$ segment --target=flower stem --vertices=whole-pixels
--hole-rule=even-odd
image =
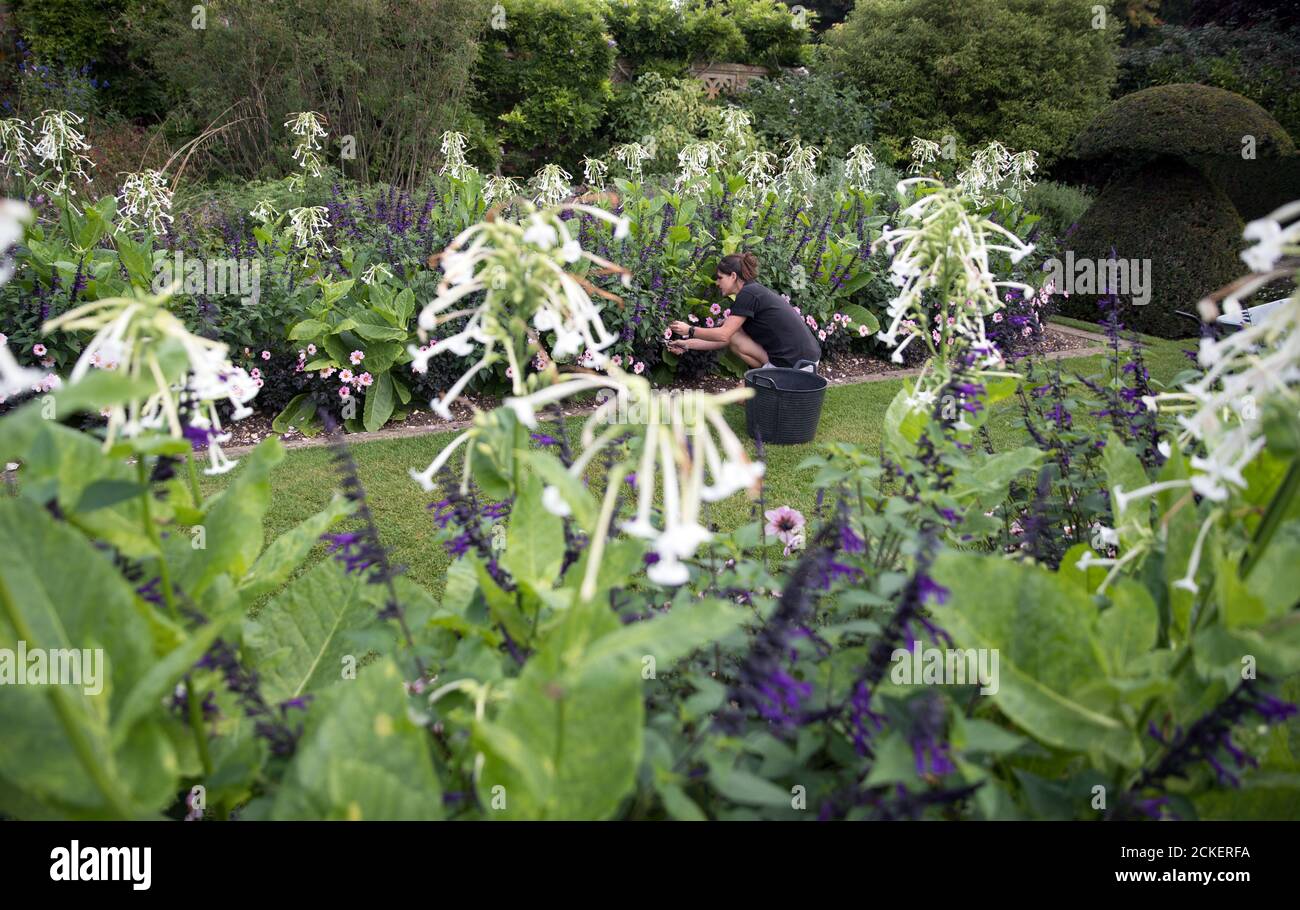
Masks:
[[[179,620],[179,614],[176,605],[170,578],[170,571],[162,549],[161,539],[152,518],[151,504],[145,455],[141,454],[137,459],[137,471],[140,483],[144,488],[141,497],[143,521],[146,534],[159,552],[158,556],[160,581],[166,606],[173,619]]]
[[[1293,458],[1284,479],[1272,498],[1259,525],[1249,548],[1244,556],[1240,565],[1240,578],[1246,580],[1259,561],[1273,535],[1291,510],[1292,503],[1300,489],[1300,458]]]

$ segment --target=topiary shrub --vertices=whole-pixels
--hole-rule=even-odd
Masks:
[[[1196,325],[1175,311],[1195,312],[1198,299],[1234,280],[1244,269],[1237,255],[1244,225],[1230,199],[1195,168],[1172,157],[1153,160],[1127,177],[1112,182],[1085,214],[1066,244],[1077,260],[1085,257],[1101,262],[1113,253],[1120,259],[1151,261],[1149,302],[1141,307],[1127,303],[1121,317],[1125,327],[1170,339],[1196,334]],[[1061,302],[1063,315],[1097,321],[1099,295],[1075,293]]]

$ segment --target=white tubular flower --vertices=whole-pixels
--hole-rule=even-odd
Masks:
[[[635,142],[613,147],[610,151],[614,158],[620,162],[627,172],[628,179],[638,184],[643,179],[642,168],[642,163],[654,157],[649,150],[638,142]]]
[[[974,154],[967,169],[958,175],[958,188],[981,205],[988,201],[989,195],[985,191],[997,187],[1011,159],[1011,154],[1000,142],[993,140]]]
[[[544,208],[558,204],[572,194],[571,175],[556,164],[548,163],[538,170],[534,176],[533,183],[535,194],[534,200],[537,205]]]
[[[1300,255],[1300,199],[1281,207],[1264,218],[1249,222],[1242,237],[1255,243],[1239,255],[1254,273],[1270,273],[1285,254]]]
[[[328,209],[323,206],[293,208],[287,211],[289,222],[287,229],[293,247],[303,253],[303,266],[309,265],[313,257],[319,259],[327,256],[334,250],[325,238],[323,232],[331,226],[328,217]]]
[[[141,172],[128,175],[118,196],[118,212],[126,224],[134,228],[147,228],[156,234],[162,234],[173,220],[171,213],[173,192],[168,185],[166,174],[156,170],[148,169]]]
[[[0,119],[0,164],[8,177],[20,177],[27,173],[29,159],[33,152],[33,148],[28,138],[30,134],[27,125],[19,118]]]
[[[444,159],[443,163],[439,170],[439,175],[447,175],[454,179],[461,180],[476,169],[466,161],[465,150],[468,145],[466,137],[461,133],[449,130],[444,132],[441,137],[441,149]]]
[[[584,156],[583,167],[584,183],[590,188],[602,188],[608,174],[608,165],[602,159],[594,159],[588,156]]]
[[[678,155],[678,162],[681,169],[676,182],[677,190],[685,190],[690,193],[696,193],[703,190],[704,186],[700,179],[706,176],[712,168],[716,168],[722,164],[725,153],[725,146],[718,141],[707,140],[689,143],[682,148]]]
[[[851,149],[845,164],[845,176],[851,188],[864,192],[869,190],[872,174],[877,166],[874,156],[870,149],[864,145],[855,145]]]
[[[322,147],[320,140],[326,137],[327,133],[322,124],[323,116],[315,112],[308,111],[291,114],[285,125],[291,133],[299,137],[292,156],[302,172],[292,180],[300,185],[304,176],[321,177],[323,161],[317,153]]]
[[[390,280],[394,277],[391,272],[385,264],[381,263],[375,263],[365,270],[361,276],[361,280],[364,284],[371,285],[377,282],[381,283],[385,280]]]
[[[764,198],[772,187],[777,172],[775,156],[770,152],[760,149],[754,151],[743,160],[738,171],[747,184],[742,190],[746,198],[760,200]]]
[[[924,170],[927,165],[936,160],[940,153],[939,143],[917,137],[913,137],[910,144],[912,162],[909,168],[910,173],[918,174]]]
[[[1018,203],[1022,200],[1024,191],[1036,183],[1031,177],[1037,169],[1037,152],[1032,150],[1012,154],[1007,161],[1001,175],[1001,181],[1005,188],[1004,192],[1009,198]]]
[[[86,166],[94,166],[92,161],[82,153],[90,148],[83,135],[76,127],[84,119],[69,110],[46,110],[35,121],[38,138],[32,149],[44,174],[40,184],[45,191],[53,195],[77,195],[70,182],[74,176],[85,182],[89,177],[85,170]]]
[[[1022,283],[996,280],[989,263],[991,251],[1007,252],[1013,264],[1032,252],[1033,246],[986,218],[971,213],[959,192],[927,178],[912,178],[899,183],[899,193],[905,195],[912,185],[928,184],[934,188],[899,214],[897,227],[883,232],[877,243],[886,243],[894,255],[890,266],[891,280],[899,290],[886,311],[891,323],[877,335],[886,344],[895,344],[894,361],[901,361],[901,352],[918,336],[936,353],[946,353],[947,344],[933,342],[930,326],[931,312],[924,295],[928,291],[942,303],[940,334],[942,343],[961,337],[982,348],[991,346],[985,334],[985,318],[1004,306],[998,288],[1012,287],[1032,295],[1033,289]],[[897,337],[907,319],[914,325],[900,344]]]
[[[503,219],[474,225],[455,238],[440,257],[445,276],[438,286],[436,298],[422,309],[418,321],[422,342],[430,330],[453,320],[469,317],[459,332],[426,348],[409,347],[416,371],[424,371],[430,358],[448,349],[459,356],[469,356],[477,343],[483,345],[483,355],[440,400],[430,404],[434,412],[449,418],[449,406],[478,372],[505,357],[513,372],[513,389],[516,395],[523,393],[523,365],[531,355],[526,350],[529,323],[538,331],[555,331],[558,340],[550,355],[556,358],[603,350],[618,340],[606,328],[587,291],[613,296],[566,272],[565,266],[585,257],[606,275],[624,271],[579,247],[559,214],[565,209],[585,212],[616,225],[622,220],[598,208],[573,204],[530,213],[520,225]],[[483,299],[474,307],[459,306],[461,301],[480,292]]]
[[[275,219],[279,214],[267,199],[260,199],[254,209],[249,212],[250,217],[263,223],[264,224]]]
[[[816,182],[816,163],[821,151],[813,146],[803,146],[797,137],[787,141],[783,146],[786,150],[786,156],[782,163],[782,169],[778,179],[783,189],[806,204],[810,199],[812,190]]]
[[[748,112],[739,106],[729,105],[722,108],[718,115],[722,124],[723,134],[728,140],[738,144],[742,143],[747,136],[752,124],[752,120]]]
[[[505,202],[522,193],[522,187],[516,178],[493,175],[487,179],[483,192],[484,203],[488,208],[499,202]]]
[[[212,463],[207,473],[222,473],[235,464],[217,453],[223,437],[216,403],[226,399],[235,406],[234,420],[252,413],[246,403],[256,396],[259,387],[245,371],[228,362],[225,344],[191,334],[182,322],[167,307],[170,291],[157,295],[140,295],[130,298],[106,298],[79,306],[47,323],[43,330],[88,331],[96,332],[72,370],[71,381],[78,381],[94,366],[117,369],[130,377],[153,382],[154,388],[147,398],[110,407],[104,448],[109,449],[119,435],[130,437],[150,428],[164,429],[175,438],[190,438],[205,431]],[[165,377],[159,353],[162,346],[177,347],[187,356],[185,373],[174,381]],[[188,403],[190,427],[181,425],[179,403]]]

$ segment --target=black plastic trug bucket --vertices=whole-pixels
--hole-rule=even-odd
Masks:
[[[755,390],[755,395],[746,401],[746,424],[748,435],[767,444],[793,444],[811,442],[815,436],[828,383],[825,378],[817,374],[789,368],[768,367],[746,371],[745,385]]]

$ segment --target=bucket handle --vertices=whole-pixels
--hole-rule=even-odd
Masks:
[[[750,378],[751,380],[756,387],[761,379],[769,389],[776,390],[777,388],[776,383],[772,378],[759,375],[755,375]]]

